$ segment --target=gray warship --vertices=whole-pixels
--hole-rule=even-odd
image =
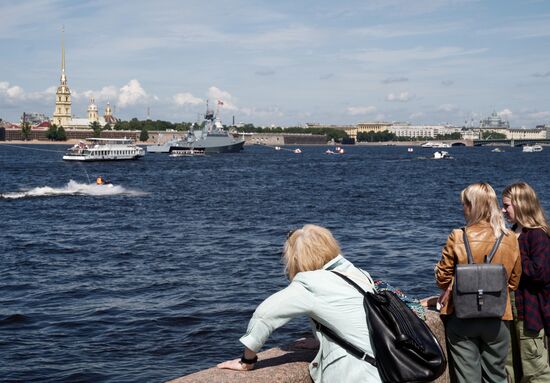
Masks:
[[[218,111],[209,110],[208,105],[204,117],[204,123],[202,129],[195,129],[193,124],[184,138],[175,142],[170,142],[169,154],[188,154],[235,153],[243,150],[244,142],[244,138],[235,138],[224,128],[218,116]]]

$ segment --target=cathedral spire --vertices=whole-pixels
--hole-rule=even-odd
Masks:
[[[71,109],[71,95],[70,90],[67,84],[67,80],[65,70],[65,61],[64,38],[64,27],[62,27],[61,51],[62,55],[61,60],[61,80],[56,92],[55,110],[53,114],[53,120],[55,125],[67,127],[70,126],[72,118]]]
[[[61,83],[62,85],[66,85],[65,63],[65,59],[64,40],[64,25],[62,28],[62,37],[61,42],[62,54],[61,77]]]

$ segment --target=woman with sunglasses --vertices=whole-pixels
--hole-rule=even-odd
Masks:
[[[290,233],[284,247],[283,258],[290,283],[286,288],[270,296],[259,305],[250,320],[246,334],[240,338],[240,342],[245,346],[242,358],[221,363],[217,367],[240,371],[252,370],[257,360],[257,354],[273,331],[287,323],[290,319],[303,315],[310,317],[314,334],[319,343],[319,351],[309,366],[310,374],[314,382],[381,382],[378,372],[374,366],[350,354],[331,339],[316,329],[313,320],[335,331],[343,338],[368,354],[373,356],[363,303],[363,296],[353,287],[329,271],[333,270],[346,275],[352,279],[367,291],[373,291],[373,283],[368,273],[356,267],[341,255],[339,245],[328,229],[314,225],[307,225]]]

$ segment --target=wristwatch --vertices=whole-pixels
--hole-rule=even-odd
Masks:
[[[240,362],[244,364],[253,364],[257,362],[258,358],[258,357],[256,354],[253,359],[248,359],[245,357],[245,353],[243,351],[243,354],[241,358]]]

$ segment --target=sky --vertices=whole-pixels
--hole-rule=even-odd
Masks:
[[[56,89],[60,81],[62,39],[65,47],[66,73],[72,96],[72,113],[77,117],[84,117],[91,96],[102,112],[109,101],[117,118],[196,122],[204,112],[206,100],[219,107],[222,123],[251,123],[257,126],[299,126],[307,123],[344,124],[379,121],[424,124],[476,125],[495,111],[514,127],[533,128],[537,125],[550,123],[550,0],[341,0],[279,0],[275,1],[229,0],[84,1],[0,0],[0,118],[17,123],[24,111],[53,115]]]

